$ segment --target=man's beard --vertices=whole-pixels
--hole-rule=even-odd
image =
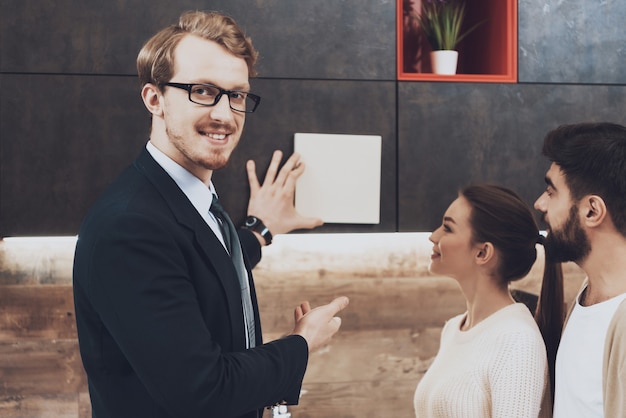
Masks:
[[[581,226],[578,216],[578,205],[572,205],[569,215],[563,227],[559,230],[550,229],[545,241],[546,260],[550,262],[565,262],[569,261],[578,262],[582,261],[591,252],[591,245],[586,233]]]
[[[207,154],[198,151],[195,144],[185,139],[182,134],[180,134],[166,126],[166,133],[170,142],[188,162],[208,170],[215,171],[225,168],[229,163],[232,150],[214,150]]]

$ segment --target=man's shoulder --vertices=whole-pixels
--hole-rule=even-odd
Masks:
[[[616,344],[622,347],[622,351],[626,354],[626,297],[618,306],[610,321],[608,331],[607,329],[606,341],[607,347],[615,347]]]
[[[616,311],[613,317],[612,321],[617,323],[624,329],[626,334],[626,297],[625,297],[618,306]]]
[[[89,231],[99,230],[111,226],[118,218],[136,215],[152,218],[158,218],[160,214],[169,214],[169,208],[159,190],[135,167],[131,165],[127,168],[111,183],[105,189],[90,208],[82,222],[79,235]]]
[[[115,179],[108,185],[96,201],[92,207],[92,211],[102,212],[117,211],[132,204],[135,204],[147,199],[153,199],[157,196],[156,190],[144,175],[143,175],[133,166],[129,166]]]

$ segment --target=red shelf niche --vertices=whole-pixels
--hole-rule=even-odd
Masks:
[[[422,0],[397,0],[397,80],[410,81],[486,82],[503,83],[517,83],[517,40],[518,25],[517,0],[466,0],[466,14],[463,26],[468,28],[479,22],[483,22],[458,44],[459,57],[456,75],[437,75],[432,73],[429,54],[431,50],[415,19],[409,16],[410,10],[420,10]]]

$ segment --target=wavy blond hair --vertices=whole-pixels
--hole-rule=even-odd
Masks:
[[[140,51],[137,58],[137,70],[141,87],[148,83],[154,84],[160,88],[163,84],[171,80],[174,69],[174,51],[181,39],[188,35],[194,35],[217,43],[234,55],[245,60],[247,64],[250,77],[257,76],[255,65],[258,57],[258,53],[252,44],[251,40],[231,17],[215,12],[191,11],[182,14],[177,24],[168,26],[157,33],[146,42]]]

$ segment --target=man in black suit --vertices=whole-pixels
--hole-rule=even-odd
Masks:
[[[249,77],[253,75],[257,52],[232,19],[217,13],[190,12],[182,15],[178,24],[164,29],[149,40],[140,51],[137,64],[144,104],[153,117],[149,143],[136,160],[108,189],[85,218],[78,237],[74,266],[75,305],[80,349],[89,384],[94,418],[208,418],[261,417],[264,407],[280,403],[297,403],[310,352],[326,345],[342,324],[336,314],[349,304],[344,296],[312,310],[306,302],[295,309],[295,328],[284,338],[263,344],[251,268],[260,260],[261,244],[271,242],[271,234],[319,224],[318,220],[299,217],[288,198],[302,169],[295,154],[278,170],[281,153],[275,153],[262,188],[257,182],[253,166],[248,166],[252,191],[249,213],[264,221],[251,220],[250,229],[229,235],[229,218],[217,210],[219,205],[211,178],[213,171],[224,167],[240,138],[246,114],[253,112],[261,99],[249,91]]]

